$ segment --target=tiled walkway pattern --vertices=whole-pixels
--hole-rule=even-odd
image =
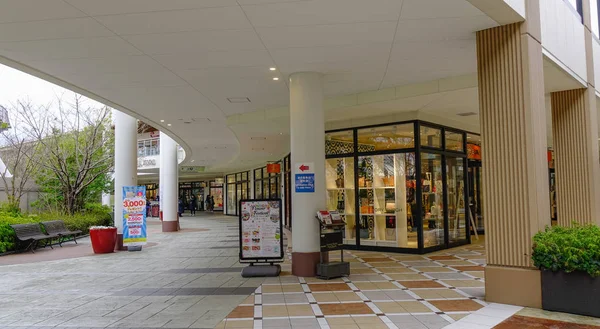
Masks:
[[[290,265],[286,262],[282,267],[284,271],[280,277],[269,279],[220,323],[216,328],[224,328],[337,329],[377,329],[382,328],[437,329],[442,328],[488,305],[483,301],[484,293],[483,268],[486,262],[482,243],[425,256],[370,252],[348,252],[345,258],[351,262],[351,276],[344,278],[326,281],[313,278],[296,277],[289,274]]]

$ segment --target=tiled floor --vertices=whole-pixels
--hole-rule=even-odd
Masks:
[[[360,329],[397,328],[420,329],[437,329],[442,328],[488,305],[483,301],[484,289],[483,270],[486,262],[482,243],[471,245],[424,256],[360,251],[346,252],[345,259],[351,263],[351,273],[349,277],[326,281],[314,278],[293,277],[289,272],[291,266],[287,260],[282,266],[282,275],[277,278],[270,278],[220,323],[216,328],[223,329],[227,328],[254,329],[266,328],[273,329]]]
[[[33,254],[29,253],[0,257],[0,328],[22,329],[27,328],[191,328],[212,328],[261,285],[264,278],[241,278],[240,272],[243,265],[238,262],[237,218],[201,213],[196,217],[183,216],[181,223],[182,231],[177,233],[160,233],[160,222],[156,219],[150,219],[148,231],[152,247],[145,246],[141,252],[122,252],[98,255],[92,253],[88,238],[81,239],[78,245],[71,243],[62,248],[41,250]]]

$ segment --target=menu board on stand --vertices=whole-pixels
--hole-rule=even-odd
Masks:
[[[281,270],[279,265],[275,265],[275,263],[283,262],[284,255],[282,234],[283,230],[282,219],[282,203],[281,199],[262,199],[258,200],[241,200],[239,206],[240,211],[239,218],[239,248],[240,246],[239,258],[241,263],[249,263],[250,265],[242,270],[242,277],[273,276],[278,276]]]

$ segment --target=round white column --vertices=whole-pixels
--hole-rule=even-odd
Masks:
[[[299,276],[316,276],[316,265],[319,261],[320,247],[319,225],[315,218],[317,210],[324,210],[326,206],[325,183],[325,124],[324,120],[322,76],[318,73],[312,72],[301,72],[290,75],[290,134],[292,175],[292,218],[293,222],[292,237],[292,274]],[[315,166],[309,169],[315,173],[315,193],[295,193],[295,176],[301,163],[311,163]]]
[[[159,186],[161,195],[160,199],[163,218],[162,227],[162,232],[169,232],[178,231],[178,176],[177,143],[169,136],[161,132],[160,137],[160,179]]]
[[[135,118],[116,110],[114,111],[115,123],[115,165],[114,180],[115,184],[114,199],[114,223],[118,234],[117,249],[124,250],[122,237],[123,231],[123,209],[122,204],[123,200],[122,196],[123,186],[133,186],[137,185],[137,121]]]

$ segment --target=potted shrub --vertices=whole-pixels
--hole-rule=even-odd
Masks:
[[[117,236],[117,231],[116,227],[108,226],[91,226],[90,229],[90,237],[94,253],[98,254],[103,253],[109,253],[114,252]]]
[[[556,226],[537,233],[533,239],[534,243],[532,258],[535,266],[542,270],[542,307],[546,310],[600,317],[600,307],[598,300],[600,293],[600,228],[592,225],[585,226],[563,227]]]

